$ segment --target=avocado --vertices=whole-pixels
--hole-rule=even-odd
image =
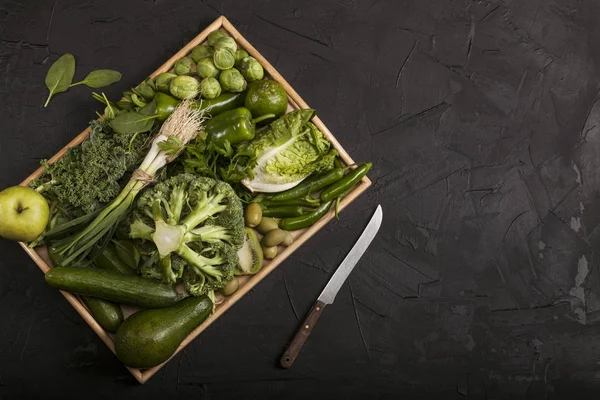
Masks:
[[[198,297],[189,297],[171,306],[159,309],[150,309],[137,312],[122,323],[115,335],[115,351],[117,356],[126,366],[134,368],[149,368],[159,365],[171,357],[184,339],[212,313],[213,303],[207,295]]]

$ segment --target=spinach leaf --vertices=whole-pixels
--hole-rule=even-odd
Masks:
[[[145,106],[140,109],[139,108],[139,113],[146,116],[155,116],[156,118],[157,109],[157,105],[155,100],[153,100]]]
[[[145,115],[140,112],[144,109],[139,112],[135,111],[123,112],[118,115],[108,123],[116,133],[124,135],[132,135],[138,133],[149,131],[152,127],[155,119],[158,115]]]
[[[54,94],[61,93],[67,90],[71,86],[75,71],[75,60],[73,55],[69,54],[65,54],[55,61],[49,69],[45,79],[45,83],[49,91],[48,97],[44,105],[46,108]]]
[[[121,79],[122,75],[120,72],[112,70],[106,69],[101,69],[92,71],[81,81],[72,84],[69,86],[74,86],[78,85],[83,84],[91,88],[99,88],[110,85],[117,82]]]

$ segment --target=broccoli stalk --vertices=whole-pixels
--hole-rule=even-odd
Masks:
[[[153,262],[143,263],[142,273],[146,276],[155,278],[159,276],[161,281],[168,283],[183,281],[188,291],[193,295],[202,295],[222,287],[232,278],[237,261],[237,250],[242,246],[244,222],[241,202],[233,190],[228,184],[208,178],[202,178],[187,174],[182,174],[173,177],[144,192],[137,202],[137,208],[129,225],[129,237],[151,243],[152,250],[145,258],[152,258]]]

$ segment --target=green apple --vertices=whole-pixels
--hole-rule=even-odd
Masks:
[[[15,186],[5,189],[0,192],[0,236],[7,239],[28,242],[35,240],[39,235],[43,233],[48,222],[49,214],[49,207],[45,198],[40,194],[31,188],[23,186]]]

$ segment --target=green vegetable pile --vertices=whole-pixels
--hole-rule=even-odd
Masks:
[[[54,266],[45,277],[51,286],[78,294],[103,329],[115,334],[116,355],[129,367],[150,368],[167,360],[191,331],[208,318],[220,298],[233,295],[244,282],[237,277],[259,273],[265,260],[275,259],[281,248],[292,244],[297,231],[312,226],[334,209],[337,217],[338,204],[368,172],[372,164],[344,165],[337,151],[312,121],[316,110],[290,110],[286,89],[266,76],[262,65],[223,31],[213,31],[207,41],[176,62],[172,69],[125,91],[118,101],[110,101],[104,93],[91,93],[103,106],[99,121],[92,121],[89,137],[53,163],[43,162],[45,169],[41,177],[30,184],[42,204],[49,203],[49,221],[44,232],[30,246],[46,244]],[[122,74],[109,70],[95,70],[74,84],[75,59],[67,53],[52,65],[46,78],[50,97],[78,84],[98,88],[119,81]],[[119,305],[128,304],[146,309],[125,320]],[[44,221],[31,237],[35,237],[44,227]]]

